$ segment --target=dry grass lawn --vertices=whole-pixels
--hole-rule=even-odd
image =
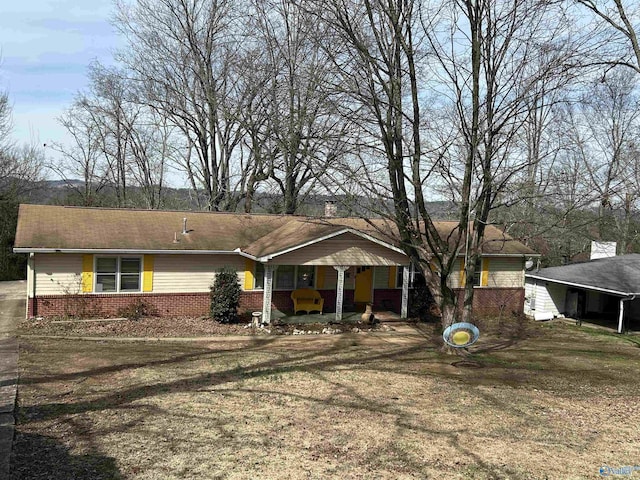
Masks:
[[[640,465],[640,351],[638,337],[620,337],[561,324],[512,323],[498,336],[498,329],[485,324],[483,337],[466,360],[439,353],[436,332],[428,327],[385,333],[298,337],[258,337],[202,343],[81,341],[21,338],[18,422],[12,461],[13,478],[98,479],[203,479],[338,478],[342,479],[465,478],[553,479],[598,478],[600,466]]]

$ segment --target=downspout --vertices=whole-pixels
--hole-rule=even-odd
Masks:
[[[27,298],[26,307],[25,318],[29,318],[29,304],[32,298],[32,305],[33,309],[32,313],[34,317],[36,314],[35,310],[36,304],[35,300],[36,294],[36,285],[35,262],[35,255],[32,251],[29,255],[27,263]]]
[[[636,294],[635,294],[630,297],[622,297],[620,300],[619,305],[619,311],[618,328],[617,333],[621,334],[622,332],[623,327],[624,309],[624,302],[627,301],[631,301],[635,299],[636,298]]]

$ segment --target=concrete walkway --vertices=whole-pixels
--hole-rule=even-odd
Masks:
[[[9,476],[10,461],[14,432],[15,419],[14,412],[18,379],[18,344],[15,334],[16,327],[20,319],[25,317],[26,281],[18,282],[0,282],[0,478],[5,478]]]

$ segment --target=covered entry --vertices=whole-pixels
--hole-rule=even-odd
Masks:
[[[274,277],[279,268],[288,268],[293,265],[298,266],[310,266],[322,269],[325,284],[332,270],[334,274],[330,276],[335,280],[335,320],[341,321],[345,303],[345,286],[346,280],[353,290],[353,303],[370,303],[375,301],[376,293],[374,282],[374,272],[376,267],[402,268],[405,279],[402,286],[401,317],[406,318],[408,311],[408,260],[403,251],[387,242],[353,229],[334,227],[332,232],[296,245],[255,256],[255,260],[263,265],[264,275],[263,308],[263,321],[270,322],[274,287]],[[269,250],[275,249],[277,245],[270,245]],[[292,240],[283,235],[283,239]]]

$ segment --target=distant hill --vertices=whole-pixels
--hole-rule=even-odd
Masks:
[[[298,213],[302,215],[321,216],[324,211],[326,201],[335,201],[338,216],[363,216],[372,211],[376,212],[389,211],[393,208],[390,201],[380,204],[380,200],[363,197],[348,197],[343,195],[333,196],[319,195],[306,195],[300,205]],[[30,184],[23,189],[22,203],[68,205],[79,205],[76,188],[82,187],[85,183],[80,180],[63,181],[59,180],[49,180]],[[164,189],[165,199],[165,209],[176,210],[197,210],[198,206],[194,193],[190,189],[182,188],[167,188]],[[280,209],[281,196],[269,193],[258,193],[255,198],[252,210],[255,213],[277,213]],[[455,218],[456,208],[454,202],[436,201],[427,203],[428,208],[435,220],[450,220]],[[115,190],[111,187],[105,187],[102,191],[94,206],[99,207],[109,207],[115,205]],[[135,187],[128,187],[128,196],[134,200],[139,194],[139,190]],[[243,203],[239,204],[238,211],[243,211]]]

